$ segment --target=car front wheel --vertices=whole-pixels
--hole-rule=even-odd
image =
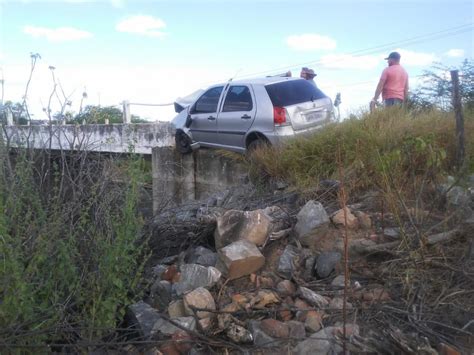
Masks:
[[[184,154],[188,154],[192,152],[191,144],[192,142],[190,138],[187,134],[182,131],[177,131],[175,135],[175,143],[176,149],[179,153]]]

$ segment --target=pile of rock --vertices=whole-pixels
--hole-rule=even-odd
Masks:
[[[367,214],[347,208],[328,215],[322,204],[316,201],[309,201],[296,215],[296,223],[280,208],[275,206],[253,211],[230,210],[218,216],[214,236],[216,251],[201,246],[162,260],[153,269],[156,278],[146,299],[129,307],[128,319],[137,329],[143,339],[163,340],[158,350],[165,354],[199,354],[199,347],[194,344],[210,339],[248,349],[272,349],[271,353],[316,354],[340,353],[343,330],[341,311],[344,305],[342,289],[347,282],[349,297],[345,305],[349,311],[355,302],[360,305],[391,300],[388,292],[380,285],[364,285],[363,281],[345,280],[343,274],[343,236],[346,230],[352,231],[351,237],[367,239],[371,232],[371,218]],[[359,327],[349,321],[346,325],[346,334],[349,338],[359,334]]]

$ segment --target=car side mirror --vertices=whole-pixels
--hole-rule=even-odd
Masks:
[[[188,128],[191,126],[192,122],[192,118],[190,114],[188,114],[185,122],[185,127]]]

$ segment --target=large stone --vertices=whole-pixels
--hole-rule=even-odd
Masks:
[[[216,248],[219,249],[238,240],[247,240],[258,246],[264,245],[268,238],[289,227],[289,219],[287,214],[279,206],[271,206],[262,210],[248,211],[230,210],[226,212],[221,216],[217,218],[217,227],[214,234]]]
[[[152,268],[153,275],[158,279],[161,280],[162,276],[162,275],[166,270],[169,267],[166,265],[162,264],[158,264]]]
[[[185,310],[187,314],[193,316],[195,315],[199,318],[210,318],[214,313],[203,311],[196,311],[193,309],[203,309],[212,311],[216,311],[216,307],[214,299],[209,291],[202,287],[200,287],[184,295],[183,299]]]
[[[372,227],[372,223],[371,219],[369,215],[361,211],[355,211],[354,214],[357,218],[359,223],[359,226],[364,229],[369,229]]]
[[[322,327],[322,314],[319,312],[312,310],[308,311],[305,322],[305,327],[309,332],[313,333],[319,331]]]
[[[171,299],[171,283],[165,280],[159,280],[154,283],[151,288],[150,292],[150,296],[154,307],[161,311],[166,310]]]
[[[168,314],[170,318],[175,318],[182,317],[186,316],[186,314],[183,300],[178,300],[171,302],[168,307]]]
[[[289,328],[289,337],[293,339],[297,339],[300,340],[305,338],[306,336],[305,327],[304,323],[297,321],[288,321],[287,324]]]
[[[197,264],[205,266],[210,266],[215,267],[217,260],[217,253],[214,252],[209,249],[205,248],[206,247],[199,246],[193,250],[189,258],[188,257],[188,262],[192,264]]]
[[[214,235],[216,248],[220,249],[236,241],[245,239],[256,245],[263,245],[271,231],[271,220],[262,210],[250,211],[229,210],[220,217],[217,218],[217,226]]]
[[[288,279],[291,279],[292,275],[295,270],[296,265],[295,264],[295,260],[298,256],[299,251],[297,247],[292,245],[287,245],[284,250],[279,260],[278,269],[279,274]]]
[[[383,233],[384,236],[393,239],[399,239],[400,237],[400,228],[396,227],[392,227],[394,228],[384,228]]]
[[[293,355],[316,355],[337,354],[342,352],[343,350],[336,341],[336,337],[341,337],[343,333],[343,328],[339,326],[335,326],[333,327],[326,327],[315,333],[305,340],[299,343],[293,350]],[[359,335],[359,327],[354,324],[346,324],[346,330],[347,336]]]
[[[141,301],[128,307],[128,316],[132,323],[138,330],[141,336],[147,339],[151,337],[158,332],[167,335],[171,335],[181,328],[174,325],[160,316],[160,315],[153,307]],[[196,320],[192,317],[182,317],[171,320],[181,326],[192,331],[196,330]]]
[[[335,309],[340,310],[342,310],[344,306],[344,302],[343,298],[339,297],[336,297],[332,299],[329,304],[329,308],[333,310]],[[352,308],[352,304],[346,301],[346,307],[347,309],[351,309]]]
[[[324,329],[318,332],[311,335],[310,337],[303,341],[298,343],[298,344],[293,350],[293,355],[325,355],[329,353],[332,347],[332,343],[333,337],[327,335]]]
[[[298,293],[301,298],[302,298],[310,304],[317,307],[322,308],[328,306],[329,302],[324,297],[309,289],[301,286],[298,289]]]
[[[191,291],[199,287],[209,288],[215,285],[219,280],[221,276],[221,272],[217,269],[213,267],[206,267],[201,265],[193,264],[186,264],[181,267],[181,274],[180,281],[175,285],[176,294],[181,295],[187,291]]]
[[[357,217],[353,215],[348,207],[343,208],[345,209],[341,209],[335,212],[331,218],[332,222],[337,226],[341,227],[347,226],[347,228],[351,229],[355,229],[358,227],[359,223]]]
[[[161,318],[157,310],[156,310],[149,305],[142,301],[129,306],[127,311],[128,317],[133,325],[136,327],[142,337],[148,338],[154,334],[153,329],[155,323],[161,319]]]
[[[294,229],[296,236],[303,245],[312,246],[314,238],[326,232],[329,222],[329,218],[322,204],[316,201],[310,200],[306,204],[299,212],[297,215],[297,222]]]
[[[219,250],[219,256],[227,270],[227,275],[228,279],[236,279],[243,276],[251,274],[261,268],[265,262],[265,258],[254,244],[246,240],[240,240],[229,245]]]
[[[466,189],[460,186],[454,186],[446,193],[446,197],[448,205],[454,207],[463,207],[469,205],[469,204],[471,200],[470,192]]]
[[[345,275],[339,275],[333,279],[330,285],[336,288],[344,288],[345,286]],[[349,289],[351,287],[351,283],[349,279],[348,281],[348,285]]]
[[[341,261],[341,254],[338,252],[326,252],[320,254],[317,259],[315,266],[315,270],[317,274],[320,278],[327,278],[333,271],[337,269]]]
[[[294,295],[296,291],[296,287],[295,286],[291,281],[287,280],[282,280],[277,284],[276,288],[281,297],[293,296]]]
[[[278,345],[276,339],[275,339],[267,334],[261,329],[260,322],[255,320],[251,320],[249,323],[249,328],[252,335],[254,345],[258,347],[274,347]]]
[[[177,331],[181,329],[170,322],[162,318],[161,318],[154,324],[152,332],[154,334],[157,332],[161,333],[165,335],[171,335]],[[182,327],[191,331],[196,331],[196,321],[194,317],[180,317],[171,320],[176,323]]]
[[[268,335],[275,338],[288,338],[289,334],[289,328],[287,324],[274,319],[263,319],[260,324],[260,328]]]

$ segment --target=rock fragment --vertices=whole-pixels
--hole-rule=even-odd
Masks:
[[[239,278],[243,276],[248,275],[260,269],[265,264],[265,258],[254,244],[245,240],[240,240],[229,245],[219,250],[219,255],[227,270],[227,278],[231,280]]]

